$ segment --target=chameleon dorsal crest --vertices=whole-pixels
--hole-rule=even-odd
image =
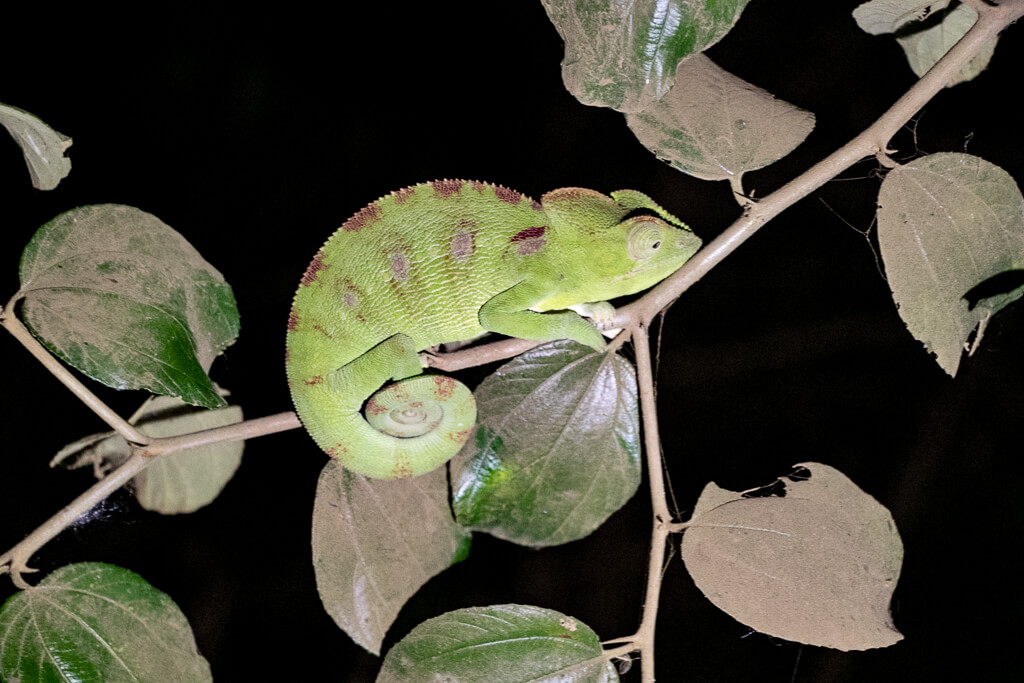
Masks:
[[[431,471],[451,458],[468,438],[475,422],[476,406],[468,388],[448,376],[423,374],[418,352],[441,343],[474,338],[487,331],[534,340],[573,339],[600,351],[605,339],[594,325],[567,307],[598,303],[645,289],[671,274],[697,251],[701,242],[684,224],[638,191],[624,190],[607,195],[581,188],[563,188],[546,193],[539,203],[506,187],[472,181],[444,180],[412,186],[378,199],[345,222],[315,255],[300,282],[288,322],[286,369],[297,414],[318,445],[348,469],[373,478],[413,477]]]

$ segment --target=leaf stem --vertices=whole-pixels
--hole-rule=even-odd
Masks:
[[[107,424],[130,443],[137,444],[146,444],[150,439],[122,418],[87,388],[27,330],[14,313],[14,308],[19,297],[15,296],[0,315],[0,324],[4,327],[52,374]]]
[[[23,590],[30,585],[21,578],[21,574],[35,571],[27,566],[28,560],[44,545],[79,518],[141,472],[160,455],[167,455],[193,448],[214,443],[241,440],[297,428],[300,423],[295,413],[291,411],[179,436],[147,439],[149,443],[145,445],[130,444],[133,452],[127,461],[76,498],[10,550],[0,556],[0,572],[9,571],[14,584]]]
[[[658,314],[749,238],[767,222],[862,159],[880,153],[887,153],[887,143],[918,111],[950,82],[955,74],[989,41],[1024,14],[1024,0],[1008,0],[996,6],[984,5],[977,21],[953,47],[873,124],[846,144],[779,189],[749,206],[749,210],[672,275],[635,302],[618,310],[614,324],[617,328],[639,323],[646,325]]]
[[[653,513],[653,519],[650,552],[642,618],[633,644],[639,648],[641,658],[641,675],[644,683],[653,683],[655,679],[654,670],[655,663],[654,652],[656,619],[659,605],[665,558],[665,550],[669,533],[668,526],[671,520],[666,494],[662,461],[662,453],[657,421],[657,410],[649,338],[646,327],[642,325],[633,330],[646,461],[648,466],[649,484]]]

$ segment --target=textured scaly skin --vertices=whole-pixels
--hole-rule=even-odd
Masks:
[[[601,351],[605,341],[594,326],[573,312],[537,313],[629,294],[651,286],[673,272],[699,248],[700,242],[684,225],[640,193],[626,190],[609,196],[579,188],[565,188],[545,194],[540,203],[507,188],[479,182],[444,180],[408,187],[377,200],[349,219],[319,250],[301,280],[288,323],[286,367],[293,400],[301,421],[323,450],[357,473],[379,478],[414,476],[433,470],[454,455],[468,437],[475,420],[475,403],[464,385],[446,376],[423,375],[391,385],[368,400],[384,383],[420,374],[417,352],[441,343],[472,338],[487,331],[540,340],[571,338]]]

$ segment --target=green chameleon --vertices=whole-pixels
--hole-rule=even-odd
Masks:
[[[568,308],[573,306],[606,325],[614,319],[614,309],[604,300],[645,290],[673,272],[695,253],[702,242],[685,225],[641,193],[623,189],[608,196],[583,188],[557,188],[536,201],[499,185],[459,180],[442,180],[408,187],[377,200],[350,218],[319,250],[300,281],[288,323],[286,362],[288,380],[298,416],[319,446],[348,469],[370,477],[395,478],[420,475],[435,469],[456,454],[473,429],[477,410],[471,392],[462,383],[443,375],[423,375],[418,352],[441,343],[470,339],[489,331],[532,340],[574,339],[601,352],[606,342],[596,326]],[[377,391],[392,378],[396,383]]]

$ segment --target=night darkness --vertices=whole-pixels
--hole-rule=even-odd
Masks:
[[[285,325],[293,292],[312,254],[344,219],[388,191],[435,178],[469,178],[503,184],[534,197],[561,186],[643,190],[709,241],[740,214],[726,182],[707,183],[676,172],[644,150],[615,111],[582,106],[561,85],[562,43],[539,2],[455,2],[375,3],[333,17],[296,3],[240,13],[210,2],[201,12],[104,13],[87,4],[4,22],[0,101],[28,110],[73,139],[71,175],[52,193],[32,190],[18,146],[0,134],[0,187],[4,188],[0,300],[16,291],[18,254],[38,226],[73,206],[117,201],[151,212],[183,234],[234,288],[241,314],[242,336],[213,366],[213,376],[253,418],[291,409],[283,367]],[[668,312],[661,338],[658,395],[671,488],[685,517],[707,481],[739,490],[770,482],[799,461],[821,461],[839,469],[893,512],[907,552],[892,611],[905,640],[888,649],[853,654],[800,646],[751,632],[703,598],[675,556],[666,573],[657,638],[658,681],[943,681],[960,667],[970,680],[1018,680],[1022,570],[1021,444],[1024,440],[1024,307],[1016,303],[992,321],[979,351],[950,380],[901,323],[868,238],[881,174],[877,161],[866,160],[777,218],[681,298]],[[217,501],[191,516],[166,517],[143,511],[124,490],[41,550],[30,563],[45,573],[72,562],[103,561],[129,568],[172,597],[186,614],[217,681],[374,680],[379,663],[340,632],[318,602],[310,556],[310,514],[323,455],[304,432],[295,431],[250,441],[240,470]],[[763,197],[864,129],[912,84],[914,77],[894,40],[861,33],[848,13],[859,3],[753,1],[734,31],[708,53],[721,67],[817,115],[817,129],[793,154],[745,179],[745,187]],[[587,539],[537,552],[477,534],[469,559],[432,580],[406,605],[385,643],[385,649],[422,620],[456,608],[499,603],[529,603],[569,613],[607,639],[632,633],[640,619],[651,511],[645,485],[629,504]],[[63,444],[104,427],[6,334],[0,334],[4,468],[0,474],[0,546],[6,550],[92,483],[89,471],[50,471],[48,461]],[[1019,86],[1024,30],[1006,30],[989,69],[975,81],[943,92],[892,143],[899,160],[930,152],[967,150],[1024,179],[1021,116],[1006,94]],[[96,388],[123,416],[132,413],[144,396]],[[480,368],[461,377],[472,387],[494,368]],[[3,578],[0,601],[15,591]],[[638,665],[623,680],[639,680]]]

